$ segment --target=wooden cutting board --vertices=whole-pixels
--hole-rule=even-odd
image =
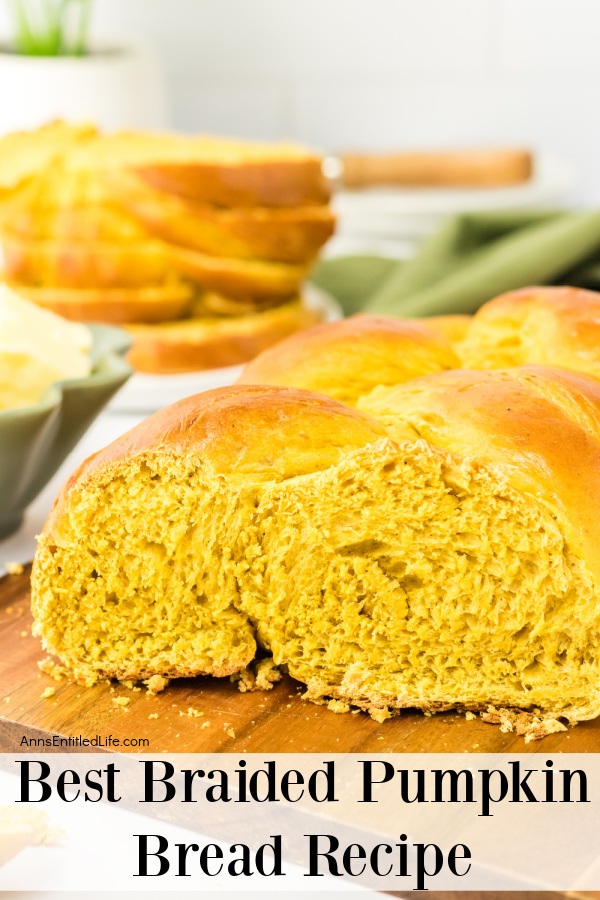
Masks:
[[[32,637],[29,604],[29,569],[22,574],[0,578],[0,752],[28,751],[23,738],[83,737],[103,739],[104,746],[88,748],[136,752],[229,752],[233,753],[314,752],[384,753],[389,752],[588,752],[600,750],[600,720],[580,724],[566,732],[527,744],[522,738],[501,732],[498,727],[450,713],[427,717],[416,711],[403,712],[401,716],[378,725],[366,713],[339,714],[301,699],[302,686],[287,677],[268,692],[242,693],[227,679],[198,678],[174,681],[158,696],[105,683],[88,689],[64,680],[58,682],[39,672],[37,662],[45,657],[38,639]],[[122,741],[142,738],[150,742],[143,746],[125,746]],[[130,698],[126,708],[115,704],[116,697]],[[54,696],[42,698],[45,688],[55,688]],[[77,748],[45,746],[45,752]],[[109,735],[121,744],[108,744]]]

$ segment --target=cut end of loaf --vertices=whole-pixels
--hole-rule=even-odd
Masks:
[[[89,683],[106,678],[142,680],[153,676],[184,677],[205,674],[228,676],[245,667],[254,658],[256,646],[252,627],[235,606],[237,591],[227,532],[233,518],[243,528],[235,498],[228,495],[219,479],[208,477],[193,460],[149,454],[118,467],[93,483],[72,502],[58,532],[42,538],[35,560],[33,607],[46,648],[60,657],[78,679]]]
[[[129,452],[108,454],[76,479],[61,502],[61,510],[42,536],[33,573],[33,610],[46,645],[83,679],[233,674],[242,671],[254,657],[258,643],[313,695],[368,709],[518,709],[574,722],[600,713],[600,664],[595,650],[600,641],[600,608],[597,584],[565,533],[561,518],[533,493],[515,488],[497,466],[460,458],[415,436],[390,441],[377,422],[308,392],[239,387],[186,402],[205,406],[187,421],[203,437],[194,441],[178,437],[177,452],[168,442],[136,450],[136,441],[128,438]],[[323,454],[307,454],[307,433],[312,447],[321,446]],[[277,420],[275,445],[267,436]]]

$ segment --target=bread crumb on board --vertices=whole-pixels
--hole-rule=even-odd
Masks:
[[[201,729],[205,729],[209,727],[210,727],[211,724],[210,721],[206,720],[200,725]]]
[[[123,708],[125,708],[129,705],[130,701],[130,697],[120,696],[116,696],[111,698],[113,704],[117,705]]]
[[[240,672],[230,676],[230,681],[237,683],[239,692],[250,692],[271,690],[274,684],[280,681],[282,677],[281,672],[271,656],[254,662]]]
[[[349,704],[343,701],[335,699],[331,699],[327,704],[327,708],[331,711],[335,713],[346,713],[350,711],[350,707]]]
[[[50,657],[46,657],[45,659],[38,661],[37,665],[41,672],[42,672],[55,680],[59,681],[68,676],[69,670],[65,667],[57,663]]]
[[[157,694],[165,690],[169,683],[169,679],[160,675],[154,675],[142,682],[147,688],[148,694]]]
[[[148,719],[157,719],[159,718],[159,714],[157,713],[153,713],[148,715]]]
[[[42,693],[41,696],[42,699],[47,699],[53,697],[55,693],[55,688],[53,687],[46,687]]]
[[[381,709],[372,707],[368,709],[369,714],[373,720],[380,724],[384,722],[388,719],[392,717],[392,713],[387,709]]]
[[[5,565],[6,570],[9,575],[18,575],[23,574],[24,570],[24,566],[20,563],[15,561],[7,561]]]
[[[481,719],[488,724],[498,724],[502,733],[514,733],[525,738],[525,743],[540,739],[554,733],[567,731],[567,726],[554,716],[542,716],[538,711],[530,712],[499,708],[490,705],[487,710],[480,713]]]

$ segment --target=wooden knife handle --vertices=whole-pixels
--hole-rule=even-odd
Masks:
[[[343,165],[342,182],[345,187],[354,188],[383,185],[432,187],[494,187],[523,183],[531,178],[533,167],[532,153],[523,149],[506,149],[445,152],[417,152],[393,154],[342,154],[340,158]]]

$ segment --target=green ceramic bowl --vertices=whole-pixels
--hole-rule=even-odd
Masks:
[[[131,343],[129,336],[117,328],[92,325],[92,373],[86,377],[58,382],[49,388],[36,406],[0,411],[0,539],[5,538],[20,526],[26,509],[48,482],[106,404],[131,375],[132,370],[123,357]]]

